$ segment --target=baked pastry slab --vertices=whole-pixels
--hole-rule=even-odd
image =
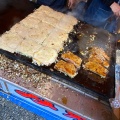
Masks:
[[[5,50],[7,50],[13,53],[14,52],[16,52],[26,56],[31,57],[33,58],[33,62],[39,65],[45,65],[47,66],[55,62],[57,58],[59,52],[63,49],[64,43],[65,42],[67,41],[69,30],[70,32],[73,27],[72,22],[67,22],[73,20],[73,18],[72,17],[68,17],[72,20],[67,20],[67,18],[63,16],[69,16],[62,13],[55,11],[52,9],[46,6],[42,6],[29,15],[24,19],[17,24],[13,26],[7,34],[8,35],[4,34],[4,40],[2,40],[2,44],[5,48]],[[63,20],[63,21],[60,20],[64,19]],[[1,49],[3,48],[2,46]]]
[[[66,62],[62,60],[61,60],[57,62],[54,67],[55,69],[65,74],[66,75],[67,75],[72,78],[74,78],[77,74],[77,70],[75,66],[74,65],[74,64],[67,62]]]
[[[57,59],[58,55],[56,50],[52,48],[48,47],[41,47],[38,51],[34,53],[33,59],[33,63],[38,65],[41,66],[39,65],[44,66],[42,65],[48,66],[55,62]]]

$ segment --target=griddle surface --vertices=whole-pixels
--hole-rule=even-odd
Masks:
[[[110,63],[109,72],[106,78],[102,78],[99,76],[91,72],[85,70],[81,67],[82,68],[78,71],[78,75],[75,78],[71,79],[70,77],[66,76],[62,73],[59,72],[54,69],[54,64],[48,67],[40,66],[40,67],[36,65],[33,64],[31,59],[30,59],[18,54],[12,54],[3,50],[0,50],[0,53],[3,54],[11,59],[16,60],[35,69],[39,71],[47,74],[55,78],[57,80],[66,83],[71,86],[79,88],[83,91],[87,93],[100,99],[108,102],[109,98],[113,98],[114,96],[115,89],[114,85],[115,79],[115,71],[114,67],[115,61],[115,37],[106,31],[98,29],[86,24],[80,23],[79,22],[80,27],[76,26],[75,27],[76,30],[70,33],[70,37],[72,40],[72,42],[67,45],[64,50],[65,51],[69,50],[73,52],[77,55],[81,57],[83,60],[83,61],[87,58],[87,54],[82,56],[81,51],[85,52],[91,47],[95,46],[102,47],[108,54],[111,59]],[[90,42],[89,43],[90,37],[90,35],[94,35],[96,36],[94,41]],[[61,53],[60,54],[58,59],[60,59]],[[79,35],[82,34],[83,36]]]

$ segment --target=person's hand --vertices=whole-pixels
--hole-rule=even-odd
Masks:
[[[120,16],[120,5],[118,3],[114,2],[110,7],[115,15],[118,16]]]
[[[76,2],[76,0],[68,0],[68,7],[69,9],[73,8]]]

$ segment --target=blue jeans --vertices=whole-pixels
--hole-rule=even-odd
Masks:
[[[80,2],[76,7],[74,11],[73,9],[73,15],[78,18],[78,19],[86,22],[87,23],[97,27],[103,28],[107,30],[112,33],[115,32],[116,28],[116,18],[110,8],[110,7],[105,6],[101,1],[102,0],[92,0],[91,4],[88,7],[86,3],[87,2]]]
[[[88,7],[86,10],[85,14],[84,15],[84,21],[95,26],[103,28],[107,30],[112,33],[115,32],[116,28],[116,18],[110,8],[110,7],[105,6],[101,1],[102,0],[92,0],[92,2]]]

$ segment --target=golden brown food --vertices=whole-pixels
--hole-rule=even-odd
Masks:
[[[76,55],[69,51],[67,52],[63,54],[62,53],[62,57],[61,55],[62,59],[64,59],[64,60],[72,63],[79,69],[81,65],[82,61],[82,59]]]
[[[54,67],[55,69],[67,75],[72,78],[74,78],[77,74],[77,70],[75,66],[74,65],[74,64],[66,62],[62,60],[58,61]]]
[[[91,51],[91,54],[99,55],[101,58],[101,59],[105,59],[109,61],[110,59],[110,58],[105,52],[102,48],[97,47],[93,47]]]
[[[102,65],[107,68],[109,67],[109,63],[106,59],[105,60],[103,56],[101,59],[101,56],[95,54],[91,54],[88,60],[88,61],[95,62]]]
[[[108,72],[108,70],[101,65],[95,62],[87,62],[84,66],[83,64],[83,68],[86,70],[88,70],[97,74],[103,78],[105,78]]]

